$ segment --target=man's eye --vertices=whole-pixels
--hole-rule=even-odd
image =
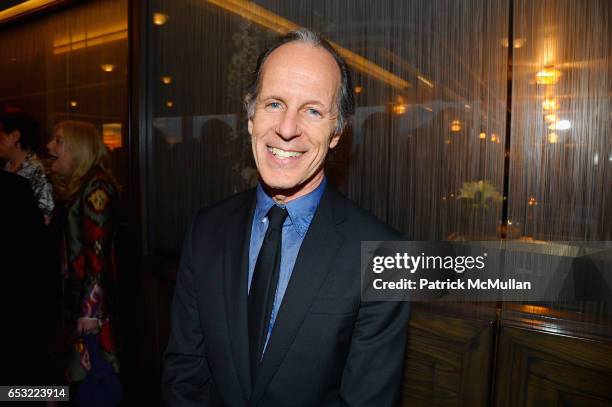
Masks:
[[[266,106],[269,108],[273,109],[277,109],[281,107],[281,104],[278,102],[271,102]]]
[[[310,115],[313,115],[319,117],[321,116],[321,113],[317,110],[313,108],[308,108],[307,111]]]

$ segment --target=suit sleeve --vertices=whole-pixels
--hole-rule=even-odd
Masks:
[[[211,377],[205,354],[204,336],[201,329],[192,265],[192,225],[187,234],[183,247],[173,300],[171,315],[171,332],[163,363],[162,391],[165,405],[172,406],[209,406],[209,392]]]
[[[407,325],[410,307],[409,302],[362,302],[356,320],[351,341],[351,346],[343,374],[340,395],[343,405],[352,406],[395,406],[399,404],[400,388],[402,379],[407,335]]]

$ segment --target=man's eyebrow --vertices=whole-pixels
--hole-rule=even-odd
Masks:
[[[301,106],[312,105],[314,105],[322,107],[327,107],[324,103],[319,100],[313,99],[302,103]],[[259,98],[260,101],[275,100],[281,101],[281,102],[285,103],[285,101],[282,97],[274,95],[267,95]]]
[[[318,100],[311,100],[303,103],[302,105],[318,105],[324,107],[325,107],[325,104],[322,102]]]
[[[259,99],[263,101],[272,99],[282,101],[284,102],[284,99],[282,97],[274,95],[269,95],[265,96],[259,97],[261,98]]]

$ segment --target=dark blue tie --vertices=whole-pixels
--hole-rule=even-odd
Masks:
[[[282,235],[282,226],[287,216],[287,210],[274,204],[267,213],[268,227],[255,266],[248,297],[248,324],[251,380],[254,385],[258,373],[266,341],[280,270]]]

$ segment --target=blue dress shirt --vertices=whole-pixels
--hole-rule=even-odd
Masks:
[[[281,254],[281,262],[279,278],[269,325],[264,352],[271,334],[275,320],[290,279],[299,250],[307,231],[314,216],[327,182],[325,177],[320,185],[310,193],[289,202],[285,205],[288,215],[283,224]],[[263,189],[259,183],[256,193],[256,206],[252,224],[249,254],[249,266],[248,283],[249,291],[257,258],[263,242],[268,225],[267,213],[275,202]]]

